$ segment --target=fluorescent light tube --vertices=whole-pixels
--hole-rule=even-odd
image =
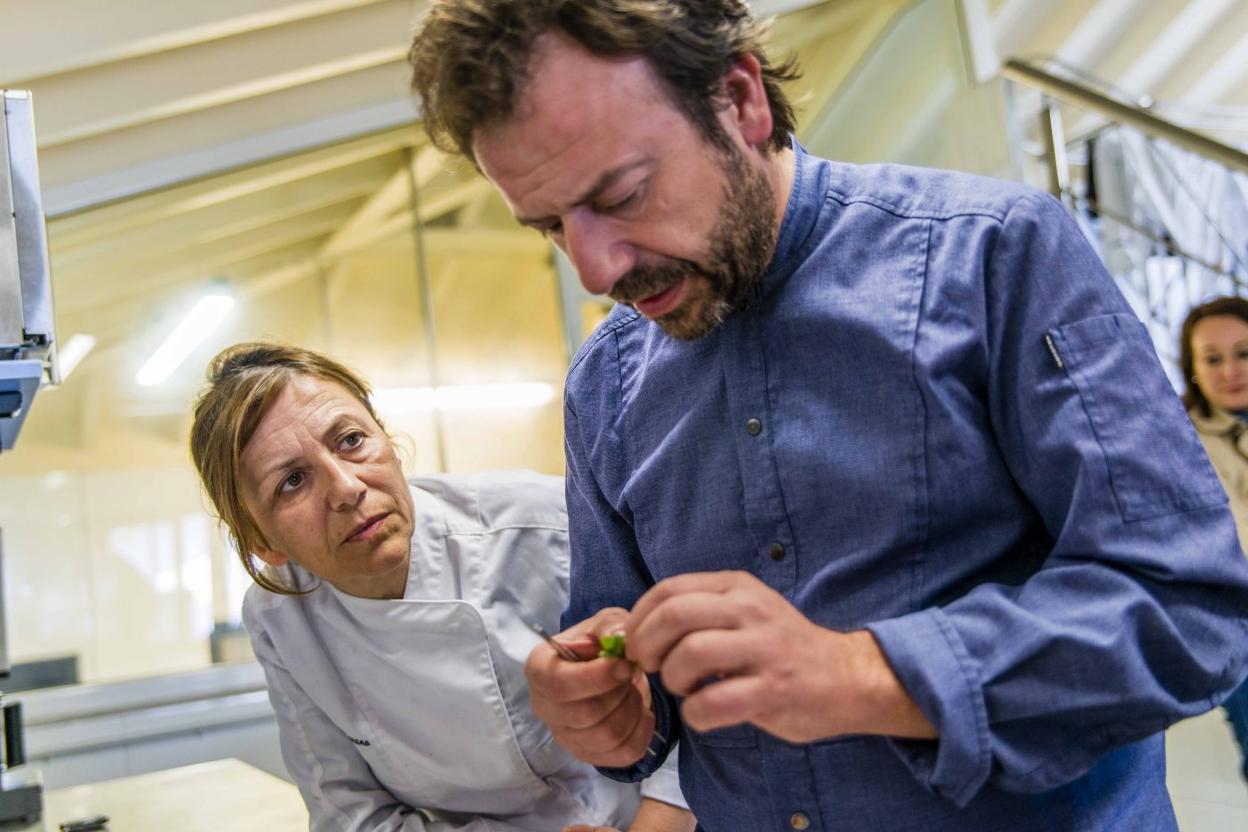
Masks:
[[[555,398],[554,386],[544,383],[502,383],[496,384],[400,388],[386,388],[375,391],[371,400],[381,413],[393,415],[440,410],[518,409],[544,406]]]
[[[190,354],[200,344],[220,325],[235,303],[234,298],[225,294],[210,294],[200,299],[181,322],[171,331],[162,344],[143,366],[135,377],[140,386],[155,386],[164,382]]]
[[[79,333],[72,335],[58,351],[58,355],[62,381],[67,378],[80,362],[95,346],[97,340],[94,336]]]

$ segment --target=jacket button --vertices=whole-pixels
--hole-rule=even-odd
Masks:
[[[804,812],[795,812],[790,817],[789,822],[791,827],[795,830],[807,830],[810,826],[810,819]]]
[[[763,426],[761,421],[756,418],[749,418],[745,424],[747,432],[752,436],[756,436],[761,433]]]
[[[785,555],[785,550],[782,544],[775,542],[770,545],[769,552],[770,557],[775,561],[780,561],[784,559]]]

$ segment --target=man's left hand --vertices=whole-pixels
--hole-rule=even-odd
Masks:
[[[848,734],[878,734],[916,738],[933,738],[936,731],[901,685],[872,635],[868,631],[838,632],[814,624],[783,597],[747,572],[685,573],[662,581],[642,596],[632,610],[626,624],[628,656],[649,672],[660,672],[666,689],[685,698],[681,717],[693,730],[704,731],[747,722],[789,742],[801,743]]]

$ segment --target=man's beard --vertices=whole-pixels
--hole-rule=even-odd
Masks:
[[[686,297],[680,306],[655,320],[669,337],[684,340],[695,340],[710,333],[743,304],[760,281],[772,255],[776,239],[774,213],[774,190],[764,174],[750,166],[741,152],[734,147],[723,156],[724,196],[715,224],[708,236],[708,252],[704,265],[691,260],[673,259],[637,265],[613,285],[609,295],[618,302],[631,303],[650,297],[676,285],[683,278],[687,278]]]

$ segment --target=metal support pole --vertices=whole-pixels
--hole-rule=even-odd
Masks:
[[[420,186],[414,171],[415,158],[411,148],[404,149],[404,164],[409,184],[409,194],[413,217],[413,238],[415,247],[417,286],[421,299],[423,332],[426,348],[429,385],[435,392],[435,402],[431,414],[434,430],[436,468],[439,473],[447,472],[447,461],[443,413],[436,403],[436,392],[440,384],[440,378],[432,292],[429,278],[420,202]]]
[[[1069,191],[1069,174],[1063,125],[1059,105],[1045,96],[1040,113],[1041,131],[1044,138],[1048,168],[1048,191],[1061,200]]]

